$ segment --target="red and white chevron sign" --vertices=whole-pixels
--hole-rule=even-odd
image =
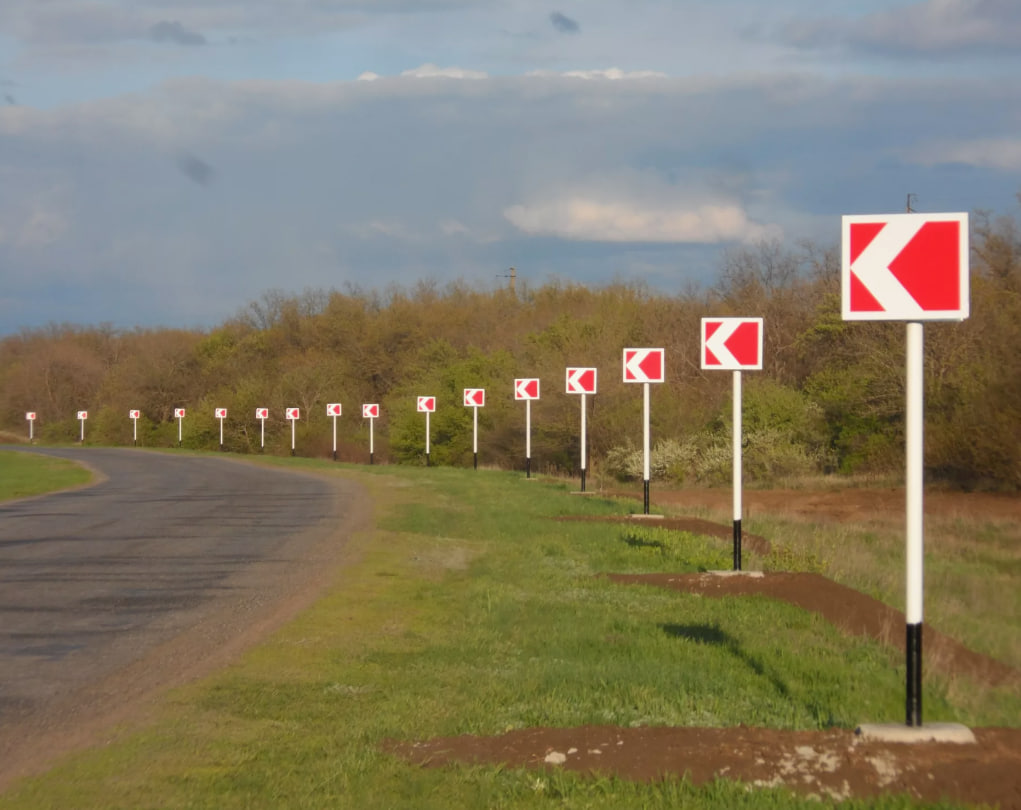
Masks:
[[[379,404],[363,404],[362,408],[363,418],[377,418],[379,415]]]
[[[88,419],[88,411],[77,411],[77,419],[83,421]]]
[[[262,420],[268,419],[268,408],[256,408],[256,418]]]
[[[342,405],[339,403],[333,403],[326,406],[326,412],[327,416],[332,417],[342,416]]]
[[[485,389],[464,389],[464,407],[483,407],[485,403]]]
[[[665,379],[665,351],[661,348],[624,348],[623,353],[623,381],[633,383],[662,383]]]
[[[300,420],[300,408],[295,407],[285,408],[285,418],[288,420]]]
[[[140,419],[140,410],[136,409],[131,409],[133,410],[129,410],[129,418],[135,420]]]
[[[26,420],[30,421],[34,421],[38,418],[36,412],[26,412],[26,417],[25,415]]]
[[[185,418],[186,414],[186,409],[182,408],[175,408],[174,417],[180,419]]]
[[[703,318],[701,322],[701,368],[723,370],[757,370],[762,368],[763,318]]]
[[[566,370],[566,393],[571,394],[597,394],[597,369],[590,367],[568,367]]]
[[[519,378],[514,380],[515,396],[515,400],[536,400],[540,399],[540,382],[539,378]]]
[[[904,214],[861,216],[843,216],[842,221],[842,314],[844,320],[963,320],[969,316],[969,244],[968,215],[964,213]]]
[[[215,408],[215,418],[220,419],[225,419],[227,416],[227,408]]]
[[[436,398],[431,396],[418,396],[417,401],[417,412],[426,412],[430,413],[435,411],[436,405]]]

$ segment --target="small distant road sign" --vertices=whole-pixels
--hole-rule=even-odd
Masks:
[[[136,409],[131,409],[133,410],[129,410],[129,418],[135,420],[139,419],[141,414],[140,415],[140,410]]]
[[[969,316],[969,242],[968,215],[964,213],[910,214],[847,216],[842,217],[842,313],[844,320],[893,320],[916,321],[963,320]]]
[[[623,381],[631,383],[662,383],[665,379],[665,364],[664,360],[665,352],[663,348],[624,348],[623,353]]]
[[[703,318],[701,322],[701,368],[720,370],[758,370],[762,368],[763,318]]]
[[[255,414],[257,419],[263,420],[268,419],[268,408],[256,408]]]
[[[417,399],[417,411],[429,413],[434,412],[436,407],[436,398],[431,396],[419,396]]]
[[[379,404],[363,404],[362,408],[363,418],[377,418],[379,415]]]
[[[182,408],[175,408],[174,414],[174,418],[180,419],[185,418],[186,414],[186,409]]]
[[[326,407],[326,412],[327,416],[335,417],[342,415],[342,405],[339,403],[335,403],[333,404],[328,404]]]
[[[36,412],[27,412],[26,415],[26,420],[30,421],[34,421],[38,418]]]
[[[571,394],[597,394],[597,369],[590,367],[568,367],[566,370],[566,393]]]
[[[485,403],[485,389],[464,389],[464,407],[483,407]]]
[[[88,411],[77,411],[77,419],[83,421],[88,419]]]
[[[539,378],[520,378],[514,380],[515,392],[515,400],[536,400],[540,399],[540,382]]]
[[[215,418],[220,419],[225,419],[227,416],[227,408],[215,408]]]
[[[300,408],[285,408],[285,416],[287,420],[300,420]]]

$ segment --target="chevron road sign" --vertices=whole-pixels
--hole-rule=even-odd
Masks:
[[[436,405],[436,398],[429,396],[419,396],[417,399],[417,408],[418,412],[430,413],[435,411]]]
[[[363,404],[362,408],[363,418],[367,418],[371,419],[379,417],[379,404]]]
[[[571,394],[597,394],[597,369],[590,367],[568,367],[566,370],[566,393]]]
[[[894,320],[915,321],[963,320],[969,316],[969,248],[968,217],[967,213],[909,214],[842,217],[842,314],[844,320]]]
[[[515,400],[538,400],[540,397],[540,380],[537,378],[520,378],[514,380]]]
[[[464,389],[464,407],[484,407],[485,403],[485,389]]]
[[[721,370],[758,370],[762,368],[763,318],[703,318],[701,322],[701,368]]]
[[[332,417],[337,417],[342,415],[342,405],[339,403],[334,403],[326,405],[326,415]]]
[[[662,383],[665,379],[664,348],[624,348],[623,353],[623,381],[630,383]]]

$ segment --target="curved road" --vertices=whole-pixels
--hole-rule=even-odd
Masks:
[[[98,485],[0,505],[0,729],[10,729],[52,714],[77,693],[148,657],[154,650],[198,626],[217,649],[264,618],[270,602],[301,589],[325,559],[336,559],[339,534],[356,510],[357,487],[347,482],[259,467],[225,459],[181,456],[119,449],[48,449],[33,451],[83,462],[101,474]],[[0,758],[16,744],[0,735]],[[51,716],[43,723],[48,728],[60,723]]]

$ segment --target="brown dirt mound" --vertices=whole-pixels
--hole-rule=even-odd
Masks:
[[[561,768],[586,773],[614,775],[631,780],[648,781],[685,775],[697,786],[721,777],[760,787],[785,786],[799,794],[835,799],[904,793],[921,800],[936,801],[941,799],[997,805],[1004,810],[1021,808],[1021,729],[984,729],[976,731],[977,744],[930,743],[892,744],[865,740],[850,731],[786,731],[741,727],[723,729],[654,727],[630,728],[589,726],[567,729],[545,728],[524,729],[493,737],[459,736],[420,742],[389,743],[389,751],[426,767],[439,767],[456,762],[547,769]]]

